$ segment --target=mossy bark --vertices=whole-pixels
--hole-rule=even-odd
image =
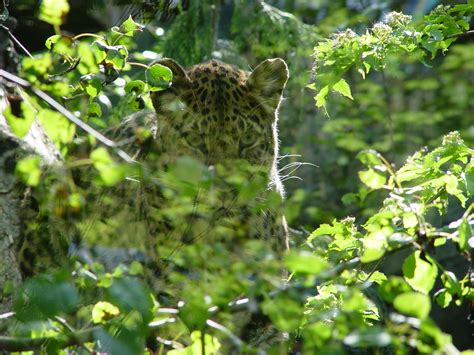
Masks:
[[[27,195],[27,187],[19,183],[15,175],[16,162],[23,157],[32,154],[40,155],[44,164],[49,165],[60,161],[60,156],[56,148],[47,137],[39,122],[34,122],[26,136],[19,138],[12,133],[6,120],[2,113],[8,104],[5,91],[0,82],[0,315],[11,311],[14,291],[18,288],[22,280],[17,251],[22,236],[24,221],[21,220],[20,214],[24,200]]]

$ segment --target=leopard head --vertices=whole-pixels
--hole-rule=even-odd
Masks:
[[[230,159],[243,159],[252,164],[271,168],[275,164],[278,150],[277,122],[278,118],[277,114],[283,91],[289,75],[286,63],[280,58],[262,61],[251,73],[216,60],[193,66],[186,70],[172,59],[163,59],[156,62],[169,68],[173,73],[173,79],[170,87],[166,90],[152,93],[151,98],[157,114],[158,132],[157,136],[165,161],[172,161],[182,155],[191,156],[209,166]]]

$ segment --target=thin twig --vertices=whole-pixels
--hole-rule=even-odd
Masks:
[[[27,55],[31,58],[33,58],[33,56],[31,54],[21,43],[11,32],[9,28],[3,25],[0,25],[0,28],[4,30],[13,42]]]

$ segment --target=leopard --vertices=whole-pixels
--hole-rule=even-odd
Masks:
[[[152,92],[151,98],[156,114],[157,128],[155,135],[157,150],[164,165],[183,156],[191,156],[207,166],[235,160],[243,160],[262,169],[268,177],[268,186],[283,199],[285,192],[278,172],[279,150],[278,123],[278,113],[283,91],[289,78],[288,68],[284,60],[279,58],[265,60],[259,64],[250,72],[214,59],[206,63],[195,65],[186,70],[173,59],[165,58],[154,62],[170,69],[173,75],[171,85],[167,90]],[[289,246],[287,227],[284,217],[277,217],[268,211],[255,232],[272,243],[274,250],[287,250]]]
[[[156,114],[154,135],[155,149],[163,168],[184,156],[194,158],[205,166],[210,166],[237,161],[243,161],[263,172],[267,180],[267,188],[277,194],[282,201],[285,197],[285,192],[279,173],[278,163],[280,159],[279,153],[278,116],[280,106],[283,100],[283,92],[289,77],[289,70],[284,60],[279,58],[265,60],[256,66],[253,71],[246,71],[218,60],[213,60],[185,69],[173,59],[164,58],[153,63],[169,68],[172,73],[172,81],[168,89],[151,93],[151,98]],[[234,208],[226,207],[227,219],[230,215],[238,216],[238,225],[248,225],[246,237],[262,238],[278,256],[283,256],[289,249],[289,237],[288,228],[284,215],[270,208],[263,210],[258,213],[249,213],[248,206],[235,204]],[[268,329],[268,319],[261,319],[262,314],[253,314],[245,313],[240,318],[240,335],[254,345],[270,344],[281,339],[281,335],[273,328]],[[232,192],[226,199],[227,205],[237,197]],[[148,249],[157,250],[160,246],[153,246]],[[217,219],[224,220],[224,216],[220,214]],[[165,232],[170,235],[170,229]]]

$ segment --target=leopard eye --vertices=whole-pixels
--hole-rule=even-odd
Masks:
[[[196,133],[198,132],[190,131],[192,132],[188,132],[185,137],[186,142],[192,147],[199,147],[203,142],[203,140],[200,134]]]
[[[258,136],[257,132],[253,131],[248,131],[242,136],[240,141],[242,145],[246,146],[247,147],[254,145],[257,141],[258,140]]]

